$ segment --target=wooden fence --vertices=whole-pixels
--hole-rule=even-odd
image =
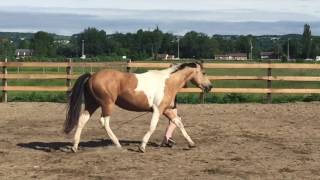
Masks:
[[[210,91],[213,93],[246,93],[267,94],[267,101],[269,104],[272,100],[271,94],[276,94],[274,93],[283,94],[320,94],[320,89],[278,89],[272,88],[272,81],[292,81],[315,82],[320,82],[320,76],[272,76],[272,69],[311,69],[320,70],[320,64],[302,64],[290,63],[282,64],[278,63],[272,64],[273,63],[255,64],[235,64],[205,63],[204,66],[205,69],[266,69],[266,76],[209,76],[210,81],[225,80],[261,80],[266,81],[266,88],[215,88]],[[159,64],[153,63],[128,63],[127,69],[129,70],[132,68],[146,68],[150,69],[155,68],[165,68],[170,66],[170,63],[163,63]],[[185,88],[180,92],[191,93],[200,93],[200,101],[204,103],[204,96],[199,88]]]
[[[2,79],[2,86],[0,86],[0,91],[2,91],[2,102],[7,102],[8,91],[48,91],[67,92],[71,87],[71,81],[79,76],[79,74],[74,74],[72,69],[77,67],[90,68],[92,72],[94,68],[110,68],[112,69],[117,68],[126,69],[130,72],[134,68],[145,68],[149,69],[169,67],[170,63],[139,63],[131,62],[127,63],[123,62],[93,63],[71,62],[72,61],[55,63],[49,62],[8,62],[0,62],[0,67],[2,67],[2,74],[0,74],[0,79]],[[205,63],[203,68],[224,69],[266,69],[266,76],[209,76],[210,81],[225,80],[261,80],[266,81],[266,88],[215,88],[210,92],[217,93],[254,93],[267,94],[267,100],[271,103],[271,94],[275,93],[290,94],[320,94],[320,89],[278,89],[272,88],[272,81],[301,81],[320,82],[320,76],[272,76],[272,69],[320,69],[320,64],[273,64],[269,63],[263,64],[227,64]],[[42,80],[61,79],[66,81],[65,86],[8,86],[8,80],[18,80]],[[46,73],[30,74],[11,74],[7,72],[9,67],[18,68],[27,67],[54,68],[65,68],[66,72],[63,74],[50,74]],[[181,90],[181,92],[188,93],[199,93],[203,102],[204,93],[198,88],[186,88]]]

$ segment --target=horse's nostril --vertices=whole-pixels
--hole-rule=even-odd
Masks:
[[[205,88],[205,89],[206,92],[210,92],[211,88],[212,90],[212,85],[207,85]]]

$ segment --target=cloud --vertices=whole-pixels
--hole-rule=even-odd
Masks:
[[[0,31],[14,31],[33,32],[41,30],[67,35],[78,33],[88,27],[96,27],[104,30],[109,33],[120,32],[134,32],[141,28],[144,29],[153,29],[158,25],[164,31],[178,34],[182,34],[188,31],[193,30],[206,33],[211,35],[214,34],[252,34],[256,35],[269,34],[278,34],[297,33],[301,34],[304,22],[296,21],[297,22],[283,21],[268,22],[246,21],[234,22],[199,20],[184,20],[183,18],[178,20],[174,19],[168,20],[167,19],[147,18],[102,18],[98,16],[90,15],[46,13],[41,13],[31,12],[27,13],[17,12],[0,12]],[[311,23],[312,30],[313,34],[320,35],[320,21]]]
[[[314,15],[306,14],[299,12],[275,12],[266,10],[246,9],[236,9],[232,10],[228,9],[212,10],[141,10],[119,9],[93,8],[45,8],[23,7],[15,7],[14,9],[2,8],[0,6],[0,12],[31,13],[35,13],[58,14],[92,16],[103,19],[132,19],[155,20],[160,20],[175,21],[180,20],[189,21],[229,21],[233,22],[250,21],[261,21],[265,22],[276,21],[318,21],[320,18]]]
[[[191,30],[201,31],[210,34],[274,34],[301,33],[303,24],[310,23],[314,34],[320,34],[319,26],[320,18],[319,10],[316,8],[320,6],[320,1],[316,0],[270,0],[266,1],[248,0],[237,1],[231,0],[225,0],[221,1],[213,0],[160,0],[119,0],[115,1],[107,0],[57,0],[53,1],[45,0],[12,0],[2,2],[0,6],[0,31],[35,31],[42,30],[64,34],[68,34],[77,33],[90,26],[104,29],[109,33],[117,31],[126,32],[130,32],[135,31],[140,28],[147,29],[151,29],[158,25],[165,31],[177,33],[182,33]]]

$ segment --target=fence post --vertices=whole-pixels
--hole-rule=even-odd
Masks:
[[[267,74],[268,78],[267,83],[267,88],[270,89],[272,88],[272,81],[270,80],[272,75],[272,69],[270,65],[271,63],[271,61],[267,62],[269,63],[269,68],[267,70]],[[272,95],[271,93],[267,93],[267,98],[266,96],[267,102],[268,104],[272,103]]]
[[[6,57],[4,63],[5,61],[5,63],[2,69],[2,72],[4,76],[2,80],[2,85],[4,89],[2,92],[2,102],[6,103],[8,100],[8,94],[6,90],[7,85],[7,81],[6,77],[7,73],[7,67],[5,66],[7,66],[6,62],[7,64],[7,59]]]
[[[129,74],[131,71],[131,69],[129,65],[131,63],[131,59],[130,58],[127,62],[127,65],[126,70]]]
[[[72,66],[71,62],[72,64],[72,59],[70,59],[72,58],[68,59],[68,66],[66,67],[66,71],[68,78],[67,76],[66,82],[66,86],[69,88],[71,88],[71,80],[72,70]],[[68,89],[67,94],[69,94],[69,90]]]
[[[205,95],[207,95],[203,92],[201,92],[199,96],[199,100],[201,104],[205,104]]]

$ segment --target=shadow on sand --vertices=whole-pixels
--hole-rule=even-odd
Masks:
[[[18,143],[17,146],[24,148],[26,148],[36,150],[47,152],[61,151],[64,152],[70,152],[70,148],[73,144],[69,142],[30,142],[28,143]],[[85,142],[80,142],[79,145],[79,149],[94,148],[103,147],[114,146],[114,145],[111,140],[107,139],[106,140],[102,139],[98,139],[98,140],[89,141]],[[136,146],[140,145],[141,141],[125,140],[120,140],[120,142],[123,147],[135,145]],[[150,142],[149,141],[148,146],[157,147],[159,147],[158,143]]]

